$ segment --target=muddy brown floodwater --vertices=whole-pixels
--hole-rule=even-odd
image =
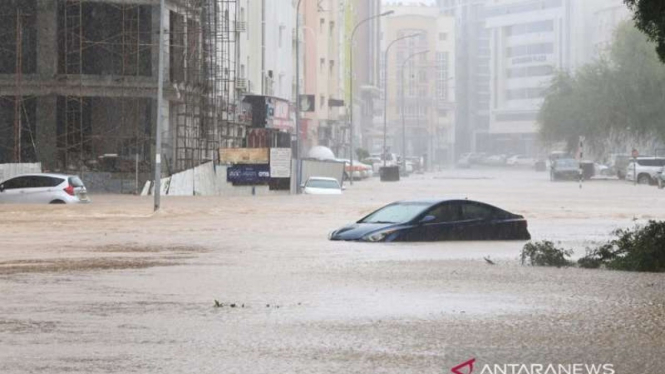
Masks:
[[[400,199],[459,195],[488,202],[527,217],[533,238],[557,241],[583,255],[585,246],[607,239],[611,230],[654,219],[665,219],[665,191],[614,180],[587,182],[581,190],[576,183],[551,183],[544,172],[495,170],[465,170],[413,176],[393,185],[373,180],[358,182],[342,196],[273,196],[164,198],[162,211],[152,216],[150,199],[124,196],[93,196],[93,204],[82,206],[0,206],[0,373],[450,373],[451,367],[475,357],[477,374],[484,364],[613,364],[616,373],[665,374],[665,275],[592,270],[521,267],[518,258],[523,242],[481,242],[409,244],[367,244],[326,241],[328,232],[386,203]],[[497,265],[491,266],[482,259],[488,255]]]

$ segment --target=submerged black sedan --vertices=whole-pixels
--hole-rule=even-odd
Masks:
[[[475,201],[463,199],[445,199],[443,200],[423,200],[395,202],[377,210],[357,222],[334,231],[329,236],[330,240],[378,242],[465,240],[530,240],[530,235],[527,228],[527,222],[523,216],[511,213],[491,205]]]

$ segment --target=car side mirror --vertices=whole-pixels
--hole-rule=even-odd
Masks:
[[[0,192],[4,192],[5,188],[4,184],[0,184]]]
[[[427,215],[421,219],[419,223],[423,224],[426,223],[432,222],[432,221],[436,220],[436,217],[432,215]]]

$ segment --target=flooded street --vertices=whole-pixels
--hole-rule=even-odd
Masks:
[[[608,239],[610,231],[665,217],[665,191],[614,180],[587,181],[581,190],[576,182],[550,182],[547,174],[528,171],[474,169],[415,175],[393,185],[373,179],[356,183],[341,196],[273,196],[164,198],[162,212],[152,215],[152,199],[127,196],[92,196],[93,204],[78,206],[0,206],[0,373],[449,373],[452,367],[475,357],[477,364],[613,364],[617,373],[665,373],[665,275],[594,270],[522,267],[518,257],[524,242],[448,242],[417,244],[370,244],[327,241],[328,232],[398,199],[457,196],[483,201],[527,217],[533,240],[552,240],[582,256],[586,246]],[[482,257],[490,257],[497,265],[488,265]]]

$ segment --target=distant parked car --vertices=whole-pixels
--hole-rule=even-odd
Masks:
[[[626,169],[626,180],[634,182],[636,178],[638,184],[654,185],[657,184],[657,174],[665,165],[665,158],[645,157],[639,157],[635,160],[631,159]]]
[[[483,162],[484,163],[488,165],[498,166],[501,165],[505,165],[506,163],[507,156],[502,154],[500,155],[493,155],[486,158]]]
[[[481,202],[457,199],[437,199],[431,200],[402,201],[390,204],[368,215],[357,222],[334,231],[329,236],[329,240],[377,242],[414,241],[477,240],[530,240],[530,235],[527,228],[527,222],[524,217]]]
[[[319,195],[340,195],[344,189],[339,183],[336,179],[332,178],[320,177],[311,177],[301,186],[304,194]]]
[[[471,167],[472,163],[472,154],[470,153],[463,153],[457,161],[456,166],[458,168],[463,169],[467,169]]]
[[[367,178],[372,176],[373,170],[371,165],[364,164],[358,160],[354,160],[353,164],[353,168],[351,168],[350,159],[338,159],[336,161],[345,162],[345,168],[344,179],[347,180],[349,179],[349,175],[352,175],[354,180],[359,180]]]
[[[575,180],[579,179],[580,175],[580,166],[578,161],[574,159],[567,158],[562,158],[553,160],[551,167],[550,176],[552,181],[563,180]]]
[[[535,164],[536,160],[530,157],[523,155],[514,155],[506,160],[506,164],[510,166],[520,166],[524,167],[528,166],[529,167],[533,167]]]
[[[0,183],[0,203],[37,204],[65,204],[86,203],[91,202],[87,194],[87,190],[79,177],[73,175],[51,174],[23,174],[7,180]]]
[[[482,162],[487,156],[486,153],[482,152],[480,153],[471,153],[469,157],[469,160],[471,164],[478,164]]]

